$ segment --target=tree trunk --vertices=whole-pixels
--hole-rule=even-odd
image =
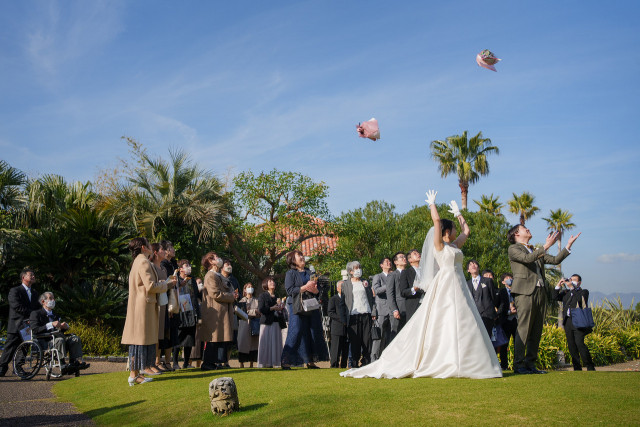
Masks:
[[[521,212],[520,217],[520,225],[525,226],[525,218],[524,213]]]
[[[459,182],[459,186],[461,190],[461,210],[465,210],[467,209],[467,205],[468,189],[469,185],[468,182],[460,181]]]

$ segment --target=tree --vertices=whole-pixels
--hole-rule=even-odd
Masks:
[[[499,199],[499,195],[494,198],[493,193],[490,196],[482,195],[480,201],[474,200],[474,202],[478,205],[480,212],[484,212],[496,216],[501,216],[501,210],[504,205],[498,201]]]
[[[310,178],[299,173],[274,170],[267,173],[263,172],[255,176],[252,171],[239,173],[233,180],[234,187],[232,192],[234,212],[234,216],[225,228],[230,250],[237,262],[260,281],[273,273],[280,279],[286,269],[282,258],[291,250],[298,249],[304,240],[317,236],[332,235],[333,228],[326,200],[328,193],[328,186],[322,182],[315,182]]]
[[[443,178],[453,173],[457,174],[461,191],[461,195],[462,209],[467,209],[467,201],[469,184],[473,184],[479,180],[480,176],[485,176],[489,174],[489,164],[487,160],[487,156],[492,153],[499,154],[499,149],[491,144],[491,140],[487,138],[483,138],[481,131],[469,140],[467,136],[467,131],[464,131],[462,135],[456,135],[448,137],[444,140],[435,140],[431,142],[431,153],[433,158],[438,161],[438,168]]]
[[[21,198],[21,187],[26,183],[26,178],[23,172],[11,166],[4,160],[0,160],[0,209],[5,210],[15,209],[19,207],[22,201]]]
[[[120,222],[129,224],[141,234],[155,240],[164,228],[175,222],[183,224],[191,228],[200,243],[212,238],[228,213],[228,206],[223,194],[221,183],[212,173],[202,170],[191,162],[187,154],[182,151],[170,151],[170,160],[166,161],[160,158],[152,158],[143,151],[138,151],[142,161],[128,180],[128,184],[119,184],[101,200],[100,206],[111,218],[114,223]]]
[[[557,242],[559,253],[562,249],[562,244],[561,242],[563,234],[565,230],[569,230],[575,227],[575,224],[570,221],[573,215],[569,212],[561,209],[557,209],[556,211],[551,210],[550,213],[549,218],[543,218],[548,224],[547,230],[551,232],[558,231],[559,235]],[[560,263],[558,267],[560,271],[562,271]]]
[[[525,221],[539,211],[539,208],[533,205],[535,200],[534,196],[527,192],[523,192],[520,196],[513,193],[513,198],[507,202],[509,206],[509,211],[514,214],[519,215],[520,221],[520,225],[525,226]]]

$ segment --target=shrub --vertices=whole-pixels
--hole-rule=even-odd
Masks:
[[[640,331],[630,328],[626,330],[620,330],[616,331],[615,335],[618,342],[623,351],[627,358],[635,359],[640,358]]]
[[[105,323],[113,328],[117,329],[122,328],[126,313],[128,295],[127,291],[111,283],[107,283],[100,281],[93,282],[95,283],[85,282],[79,283],[72,287],[64,286],[58,295],[59,303],[58,309],[61,315],[74,321],[80,320],[88,324],[100,325],[101,323]]]
[[[597,366],[607,365],[613,363],[617,363],[625,361],[625,357],[622,351],[615,335],[604,336],[596,333],[590,333],[585,339],[585,343],[589,349],[594,363]]]
[[[565,335],[563,330],[558,328],[554,325],[545,324],[543,328],[539,351],[539,355],[537,364],[539,369],[547,370],[555,368],[557,365],[557,357],[558,351],[562,351],[566,354],[568,354]]]
[[[77,335],[82,340],[83,353],[86,355],[99,355],[103,356],[118,355],[126,354],[126,347],[120,344],[121,340],[121,331],[117,331],[107,325],[98,323],[92,325],[83,320],[79,320],[70,324],[70,332]]]

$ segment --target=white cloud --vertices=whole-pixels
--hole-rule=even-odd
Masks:
[[[598,262],[604,263],[627,262],[640,262],[640,254],[635,254],[625,253],[621,253],[623,252],[615,254],[606,254],[600,255],[597,259]]]

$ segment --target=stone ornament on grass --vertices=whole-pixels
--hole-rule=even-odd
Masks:
[[[209,385],[209,393],[211,404],[211,410],[214,415],[226,416],[239,409],[239,403],[236,385],[232,377],[221,377],[212,380]]]

